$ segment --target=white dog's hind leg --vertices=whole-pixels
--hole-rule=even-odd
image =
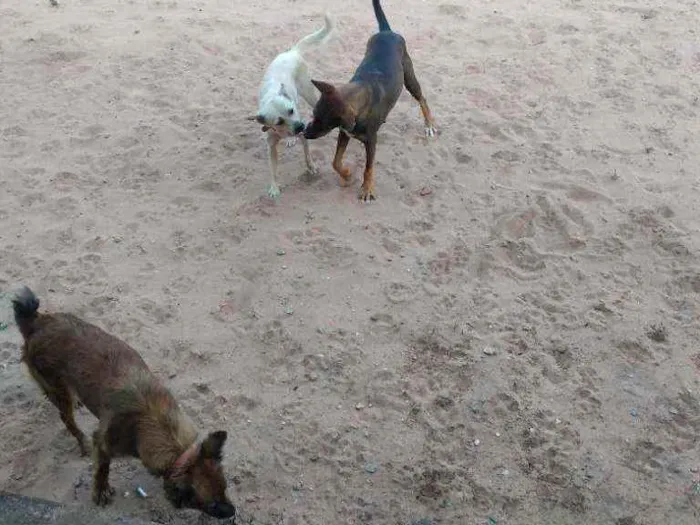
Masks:
[[[272,132],[268,132],[266,139],[268,146],[269,164],[271,175],[271,182],[267,189],[268,196],[273,199],[278,199],[281,193],[277,184],[276,177],[277,179],[278,161],[278,152],[277,148],[279,141],[279,136]]]
[[[305,158],[307,166],[308,172],[313,175],[317,175],[319,171],[317,167],[316,167],[310,154],[308,140],[302,136],[301,140],[303,145]]]

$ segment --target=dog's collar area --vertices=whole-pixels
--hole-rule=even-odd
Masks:
[[[196,440],[179,456],[170,468],[166,470],[165,475],[166,478],[172,478],[177,477],[182,474],[192,458],[196,453],[198,449],[198,444]]]

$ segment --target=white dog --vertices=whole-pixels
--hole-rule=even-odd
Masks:
[[[294,145],[297,135],[302,134],[306,123],[301,119],[298,106],[299,98],[304,99],[312,109],[318,100],[317,90],[313,86],[303,54],[310,46],[324,43],[334,28],[331,19],[325,15],[325,27],[303,38],[290,49],[280,54],[271,62],[264,75],[259,94],[259,108],[257,114],[248,118],[263,125],[262,130],[267,133],[266,141],[269,149],[269,159],[271,174],[271,183],[267,191],[268,195],[275,200],[281,194],[277,184],[278,153],[277,148],[280,139],[285,138],[288,146]],[[316,174],[317,170],[310,155],[308,142],[301,136],[308,172]]]

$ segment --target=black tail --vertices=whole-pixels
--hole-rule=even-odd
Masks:
[[[391,29],[381,6],[379,0],[373,0],[373,6],[376,18],[378,22],[380,31],[391,31]]]
[[[27,339],[34,331],[34,322],[37,316],[37,311],[39,307],[39,300],[28,287],[24,286],[16,293],[15,297],[12,301],[14,312],[15,320],[24,338]]]

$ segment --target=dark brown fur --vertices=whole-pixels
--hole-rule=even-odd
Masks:
[[[313,111],[313,119],[304,130],[305,139],[315,139],[324,136],[337,127],[341,128],[338,137],[333,167],[341,178],[341,184],[348,185],[351,179],[351,171],[342,164],[344,155],[351,136],[365,144],[366,160],[363,183],[359,195],[360,199],[366,201],[375,199],[373,166],[379,129],[395,105],[404,86],[419,103],[425,122],[427,136],[435,136],[433,118],[414,71],[404,38],[391,30],[378,0],[372,0],[380,31],[369,39],[364,59],[349,82],[337,87],[326,82],[311,80],[320,93],[320,97]]]
[[[38,314],[39,301],[26,286],[13,301],[16,321],[24,339],[22,359],[32,376],[59,411],[66,428],[77,439],[82,456],[88,453],[86,437],[76,424],[74,418],[74,405],[77,398],[99,419],[98,429],[93,433],[94,480],[93,487],[93,501],[100,506],[109,503],[114,493],[108,482],[110,462],[113,457],[130,456],[139,458],[151,473],[163,478],[166,494],[174,505],[200,509],[208,514],[221,518],[234,516],[236,510],[226,496],[226,481],[221,468],[221,451],[227,436],[225,431],[212,432],[201,443],[197,443],[197,432],[181,411],[172,395],[152,373],[139,354],[124,342],[95,326],[67,313]]]

